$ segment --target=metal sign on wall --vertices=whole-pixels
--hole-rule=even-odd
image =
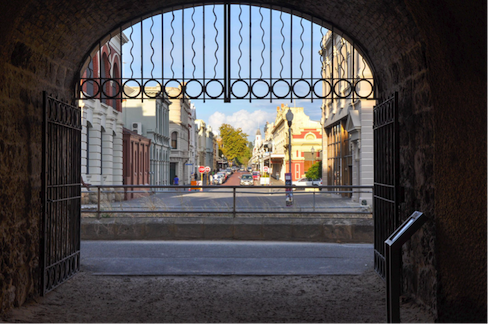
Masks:
[[[125,99],[141,99],[156,98],[165,92],[171,98],[185,96],[191,99],[218,99],[227,102],[238,99],[250,100],[320,99],[356,98],[375,99],[375,88],[372,77],[363,73],[352,73],[354,66],[366,65],[365,57],[361,56],[357,47],[328,22],[282,7],[266,7],[232,4],[213,4],[207,5],[165,8],[157,12],[128,21],[103,38],[86,56],[86,61],[80,71],[78,99],[102,98]]]

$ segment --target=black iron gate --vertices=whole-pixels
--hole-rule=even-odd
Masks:
[[[374,118],[373,122],[374,136],[374,243],[374,261],[375,269],[381,277],[385,278],[385,253],[384,242],[399,225],[398,207],[399,197],[399,150],[398,117],[397,113],[398,107],[398,95],[396,92],[392,97],[374,107]]]
[[[131,20],[121,25],[99,40],[98,44],[88,54],[80,73],[79,91],[75,94],[77,99],[100,99],[108,101],[134,99],[157,99],[161,92],[166,92],[169,98],[209,99],[229,101],[233,100],[283,100],[304,99],[311,100],[355,98],[373,100],[375,96],[375,84],[364,68],[358,73],[350,74],[351,67],[367,66],[366,60],[357,44],[345,39],[346,35],[328,22],[281,6],[259,6],[235,4],[226,1],[222,4],[186,5],[163,9]]]
[[[65,281],[79,270],[80,262],[80,225],[81,203],[81,110],[77,107],[70,105],[48,95],[44,91],[43,100],[43,145],[42,168],[42,222],[41,259],[41,295],[45,294]]]

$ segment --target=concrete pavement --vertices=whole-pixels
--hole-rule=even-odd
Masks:
[[[84,269],[99,275],[257,275],[358,275],[372,268],[373,262],[373,246],[369,244],[294,243],[286,242],[237,242],[175,241],[164,242],[160,241],[82,241],[81,248],[81,264]]]

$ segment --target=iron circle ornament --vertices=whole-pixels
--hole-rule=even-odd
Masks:
[[[168,97],[168,98],[175,99],[179,97],[183,92],[183,88],[181,82],[176,79],[172,78],[171,77],[164,85],[164,91],[167,93]],[[171,82],[176,82],[178,85],[179,92],[175,95],[174,96],[170,96],[168,92],[165,90],[168,88],[168,84]]]
[[[260,78],[261,79],[258,79],[252,83],[251,90],[252,95],[253,95],[258,99],[263,99],[268,96],[268,95],[270,92],[270,84],[266,81],[265,80]],[[255,86],[259,84],[257,83],[264,83],[267,88],[267,90],[265,94],[263,95],[257,95],[255,92]]]
[[[248,83],[243,79],[238,79],[232,83],[231,88],[231,94],[237,99],[243,99],[248,95],[250,91],[250,87]],[[247,90],[245,94],[243,95],[237,95],[234,91],[234,86],[240,84],[240,83],[244,83],[244,84],[247,88]]]
[[[59,102],[56,101],[53,105],[53,110],[54,112],[52,116],[52,120],[55,122],[59,122],[60,121],[60,117],[61,111],[59,107]]]
[[[307,97],[311,92],[311,87],[310,83],[306,80],[302,78],[294,82],[292,87],[293,93],[296,97],[302,99]],[[303,95],[298,94],[296,90],[297,85],[300,85],[301,83],[305,83],[308,88],[308,91]]]
[[[158,97],[158,93],[152,96],[150,95],[146,92],[147,84],[150,82],[156,82],[160,89],[161,91],[162,87],[162,86],[160,82],[156,79],[152,78],[153,79],[148,79],[143,85],[143,95],[145,95],[150,99],[156,99]]]
[[[313,92],[316,97],[320,99],[324,99],[328,97],[331,93],[332,89],[332,86],[330,82],[326,79],[320,79],[316,81],[313,86]],[[321,95],[317,94],[316,89],[317,84],[319,84],[319,82],[322,83],[322,86],[325,82],[328,86],[328,92],[325,92],[327,93]]]
[[[106,96],[104,97],[108,99],[113,99],[117,97],[120,93],[120,87],[118,83],[115,79],[108,79],[104,81],[103,80],[100,92],[102,96]],[[117,85],[117,90],[115,94],[109,95],[106,93],[104,89],[107,82],[115,82]],[[107,88],[110,89],[110,88],[111,87]]]
[[[278,99],[283,99],[287,97],[290,93],[291,91],[291,87],[289,82],[284,79],[278,79],[272,84],[271,89],[272,92],[274,96]],[[276,90],[279,86],[280,81],[281,82],[284,83],[288,89],[286,93],[282,95],[278,94]]]
[[[138,91],[137,89],[136,94],[131,96],[124,92],[124,94],[127,98],[131,99],[135,99],[136,98],[140,95],[142,90],[141,89],[141,85],[138,80],[134,79],[127,79],[123,84],[123,88],[124,90],[126,86],[129,87],[131,86],[126,85],[130,82],[135,82],[138,86],[137,85]]]
[[[87,78],[82,80],[80,87],[82,89],[89,84],[91,83],[89,82],[93,82],[93,89],[95,89],[95,84],[96,86],[96,91],[93,91],[93,94],[89,94],[85,91],[83,91],[83,95],[88,99],[93,99],[97,97],[99,95],[100,91],[100,85],[95,78]]]
[[[184,86],[184,93],[191,99],[198,99],[202,94],[204,90],[204,87],[202,83],[197,79],[189,79]],[[191,83],[199,85],[200,86],[200,90],[197,95],[193,95],[188,92],[189,86]]]
[[[366,79],[360,79],[355,85],[354,89],[355,93],[358,97],[358,98],[363,99],[369,98],[374,92],[374,88],[373,84],[370,80]],[[359,93],[358,86],[363,82],[368,84],[371,88],[370,92],[366,95],[365,96],[361,96]]]
[[[336,95],[338,99],[339,98],[343,99],[349,97],[351,94],[353,90],[351,81],[347,80],[348,79],[340,78],[342,79],[337,79],[337,81],[333,86],[334,95]],[[339,90],[339,94],[337,91],[337,86],[342,83],[343,82],[344,82],[348,84],[348,91],[342,95],[340,94],[341,90]]]
[[[220,80],[216,79],[210,79],[207,83],[205,87],[205,93],[212,99],[216,99],[220,97],[224,92],[224,86],[222,82]],[[221,90],[219,94],[215,96],[211,95],[208,90],[209,90],[209,85],[212,83],[216,83],[221,86]]]

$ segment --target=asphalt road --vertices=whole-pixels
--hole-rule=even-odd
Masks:
[[[81,265],[83,269],[99,275],[211,275],[358,275],[373,267],[373,246],[369,244],[352,244],[273,242],[171,241],[81,241]]]

